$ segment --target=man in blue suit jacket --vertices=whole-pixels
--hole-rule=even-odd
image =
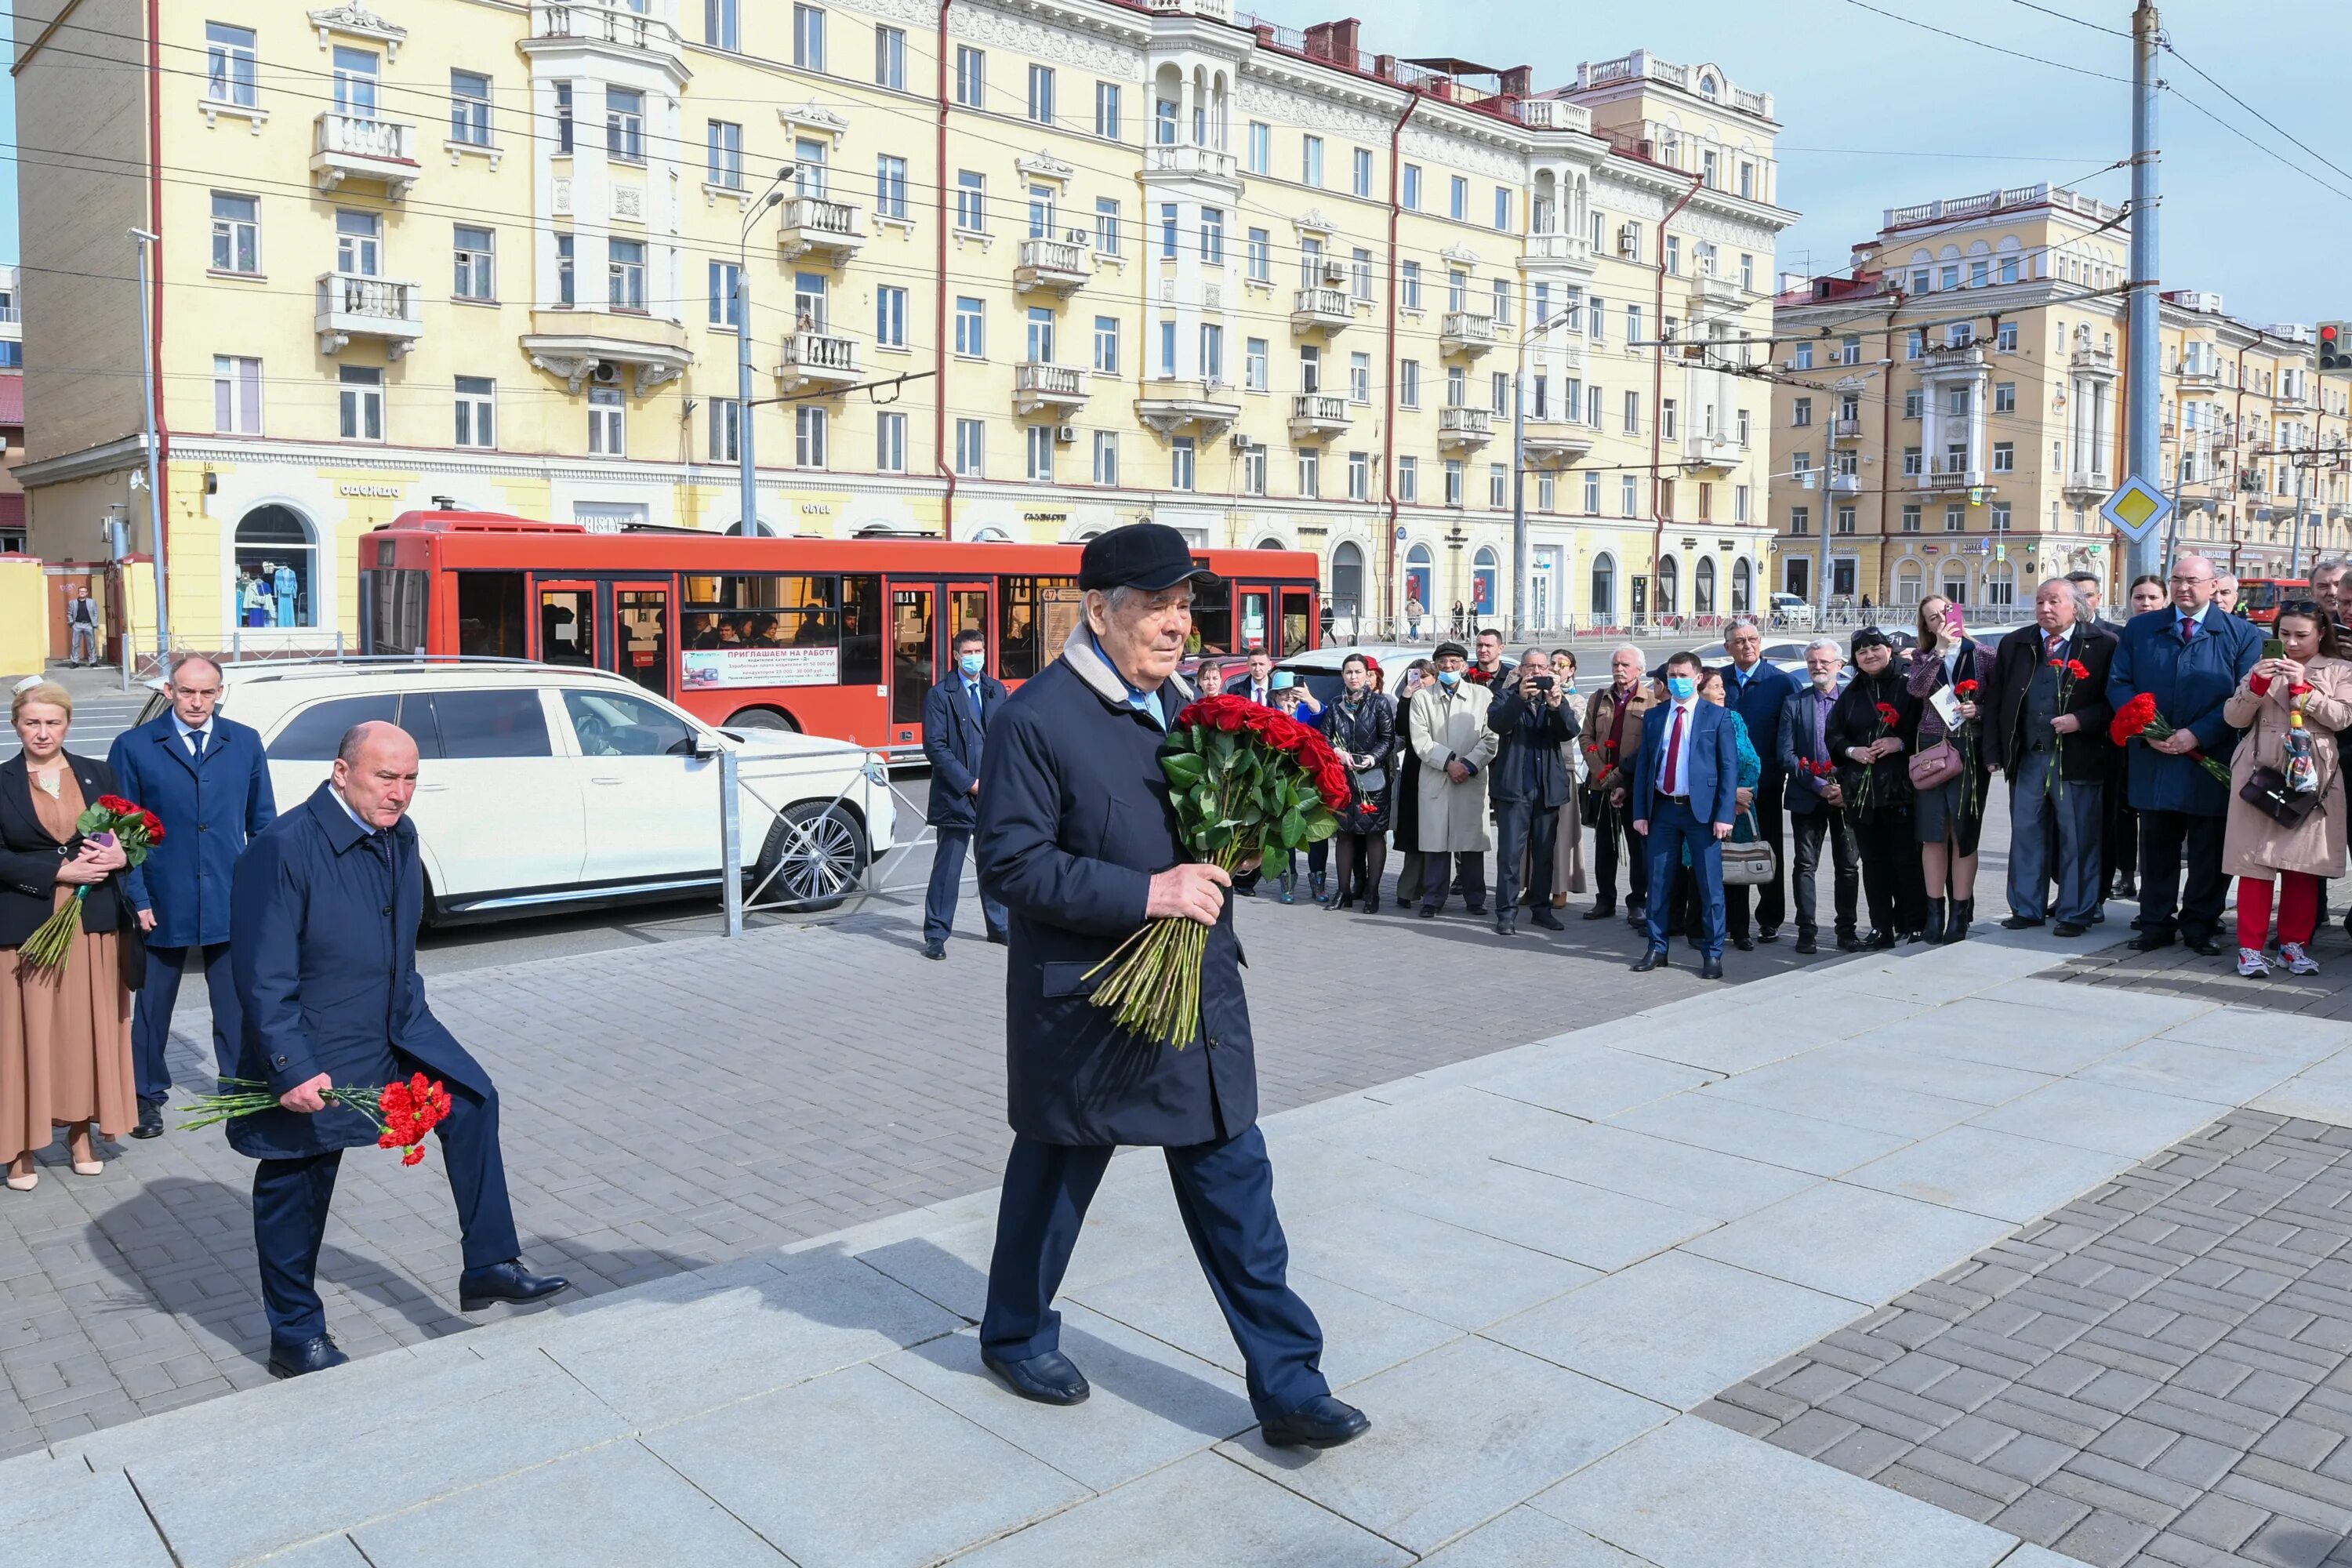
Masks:
[[[277,816],[265,749],[257,731],[216,714],[224,683],[218,665],[199,653],[177,657],[167,678],[170,710],[116,737],[108,759],[121,794],[153,813],[163,823],[165,837],[126,879],[126,889],[148,943],[149,960],[133,1021],[134,1073],[141,1110],[132,1137],[153,1138],[164,1131],[161,1110],[172,1085],[166,1057],[176,996],[191,948],[200,949],[211,1005],[215,1065],[224,1076],[234,1073],[238,1029],[236,999],[229,971],[230,894],[232,869],[249,839],[268,827]]]
[[[924,751],[932,769],[926,821],[935,829],[936,846],[925,904],[924,957],[943,961],[958,900],[962,872],[977,819],[977,803],[985,731],[1008,692],[1003,683],[986,672],[986,637],[979,629],[965,629],[955,637],[956,670],[930,689],[924,704]],[[1007,942],[1005,907],[983,892],[981,900],[989,942],[1001,944]]]
[[[2134,617],[2123,629],[2109,674],[2108,702],[2119,712],[2135,696],[2147,692],[2176,732],[2160,742],[2140,737],[2126,747],[2128,803],[2140,813],[2142,859],[2137,949],[2153,952],[2179,940],[2204,955],[2221,952],[2214,934],[2221,922],[2228,881],[2221,868],[2230,788],[2206,772],[2192,754],[2199,751],[2227,764],[2239,733],[2223,720],[2223,703],[2261,657],[2263,635],[2254,626],[2212,604],[2216,574],[2208,558],[2188,553],[2177,558],[2170,579],[2171,605]]]
[[[436,1130],[461,1222],[464,1267],[457,1284],[460,1310],[478,1311],[496,1300],[534,1301],[566,1288],[566,1279],[531,1275],[521,1267],[498,1135],[499,1098],[488,1074],[432,1015],[413,961],[423,886],[415,828],[404,817],[418,780],[416,743],[392,723],[367,722],[344,734],[329,783],[257,837],[236,866],[233,882],[232,966],[241,1007],[239,1079],[267,1084],[279,1108],[232,1120],[226,1128],[232,1148],[257,1161],[253,1191],[255,1233],[274,1376],[301,1375],[348,1361],[329,1335],[313,1278],[342,1149],[375,1146],[379,1130],[369,1117],[324,1097],[331,1087],[377,1088],[420,1071],[446,1084],[453,1109]]]
[[[1719,978],[1726,934],[1720,845],[1733,831],[1738,765],[1735,731],[1727,710],[1697,698],[1696,686],[1703,667],[1696,653],[1673,654],[1665,667],[1671,700],[1647,711],[1634,789],[1628,809],[1635,814],[1634,831],[1646,837],[1649,856],[1648,952],[1630,967],[1644,973],[1667,964],[1666,928],[1674,874],[1685,846],[1696,875],[1705,922],[1701,978]]]
[[[1761,765],[1753,806],[1758,837],[1774,850],[1773,876],[1757,893],[1754,932],[1749,924],[1749,889],[1745,886],[1727,889],[1727,928],[1732,940],[1743,951],[1751,950],[1757,942],[1775,942],[1787,914],[1787,855],[1783,847],[1783,803],[1788,776],[1781,761],[1780,732],[1783,710],[1799,691],[1798,682],[1784,670],[1761,659],[1763,641],[1756,617],[1742,615],[1732,619],[1725,639],[1731,660],[1721,668],[1728,707],[1742,717]]]

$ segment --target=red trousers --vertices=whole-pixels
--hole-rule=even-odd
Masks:
[[[2284,886],[2278,900],[2278,935],[2281,942],[2309,943],[2316,931],[2323,880],[2315,875],[2289,871],[2279,873]],[[2258,950],[2264,947],[2271,922],[2273,884],[2268,879],[2242,877],[2238,879],[2238,921],[2240,947]]]

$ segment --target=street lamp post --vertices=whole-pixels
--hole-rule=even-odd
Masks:
[[[796,172],[796,163],[782,166],[739,229],[739,261],[734,300],[739,346],[739,392],[737,426],[740,530],[745,537],[755,537],[761,532],[757,514],[753,400],[753,348],[748,262],[748,236],[753,226],[785,198],[779,187]]]

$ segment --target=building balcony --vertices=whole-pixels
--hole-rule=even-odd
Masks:
[[[1156,179],[1202,179],[1237,187],[1236,159],[1232,152],[1188,143],[1146,145],[1142,177],[1148,184]]]
[[[1986,350],[1982,342],[1972,342],[1957,346],[1929,346],[1919,358],[1913,362],[1922,378],[1969,376],[1980,374],[1986,370],[1989,363]]]
[[[1201,440],[1213,439],[1239,419],[1243,405],[1234,388],[1222,382],[1163,378],[1146,383],[1135,404],[1138,420],[1165,437],[1187,433]]]
[[[317,279],[315,324],[320,353],[331,355],[355,340],[373,340],[381,343],[388,358],[398,361],[422,337],[421,283],[328,271]]]
[[[348,179],[379,183],[389,201],[401,201],[418,177],[415,127],[408,122],[345,114],[328,110],[316,116],[313,150],[309,165],[315,185],[323,195],[334,192]]]
[[[1589,454],[1595,441],[1596,431],[1580,422],[1562,418],[1529,416],[1524,424],[1521,444],[1526,462],[1534,468],[1562,468],[1580,460]]]
[[[1017,415],[1029,416],[1043,410],[1067,412],[1082,406],[1088,397],[1087,374],[1080,369],[1032,361],[1015,364],[1014,406]]]
[[[1732,279],[1701,274],[1692,280],[1691,298],[1696,307],[1706,310],[1735,310],[1743,308],[1748,300],[1748,292]]]
[[[1589,236],[1557,233],[1537,233],[1525,237],[1520,262],[1523,268],[1534,264],[1558,264],[1571,269],[1591,273],[1594,265],[1593,252]]]
[[[2088,505],[2102,502],[2113,492],[2115,486],[2113,476],[2104,469],[2076,468],[2070,469],[2063,488],[2065,498],[2071,502]]]
[[[2326,516],[2329,521],[2341,521],[2352,520],[2352,504],[2341,502],[2331,502],[2326,506]]]
[[[861,205],[809,195],[792,195],[780,207],[778,237],[782,258],[787,260],[804,255],[814,255],[837,264],[848,261],[856,256],[866,241]]]
[[[1843,473],[1833,472],[1829,475],[1825,488],[1827,493],[1835,496],[1854,496],[1861,494],[1862,483],[1859,473]]]
[[[852,338],[813,330],[793,331],[783,339],[782,358],[775,372],[781,391],[807,387],[839,389],[858,382],[862,377],[858,342]]]
[[[632,310],[545,309],[531,311],[531,330],[520,337],[520,345],[534,367],[563,378],[575,395],[583,384],[617,384],[625,373],[632,373],[635,394],[640,397],[682,374],[692,361],[684,327],[678,322]]]
[[[1693,433],[1685,438],[1684,462],[1687,468],[1703,470],[1729,470],[1746,458],[1748,447],[1734,437],[1718,434]]]
[[[1294,396],[1288,428],[1295,440],[1344,434],[1352,421],[1349,406],[1344,398],[1317,394],[1304,394]]]
[[[1076,242],[1043,237],[1024,238],[1019,244],[1014,278],[1016,291],[1041,289],[1066,296],[1083,287],[1092,276],[1088,247]]]
[[[2177,374],[2179,382],[2185,389],[2216,389],[2221,384],[2218,360],[2206,359],[2195,361],[2182,360]]]
[[[2112,379],[2117,373],[2115,353],[2111,348],[2078,347],[2071,351],[2068,363],[2070,370],[2075,374]]]
[[[1856,443],[1863,439],[1862,422],[1859,417],[1836,417],[1828,421],[1830,439],[1834,443],[1842,445]]]
[[[671,22],[635,8],[626,0],[534,0],[530,39],[524,45],[526,52],[537,52],[532,46],[585,46],[602,51],[615,51],[620,58],[635,61],[650,56],[677,69],[683,69],[683,49],[678,31]]]
[[[1985,483],[1984,470],[1961,467],[1948,467],[1931,464],[1926,470],[1907,477],[1913,489],[1919,492],[1937,493],[1962,490],[1981,486]]]
[[[1452,449],[1473,450],[1483,447],[1492,440],[1492,416],[1486,409],[1456,405],[1440,409],[1439,443],[1441,447]]]
[[[1334,332],[1350,324],[1353,319],[1352,302],[1344,289],[1326,287],[1299,288],[1296,292],[1291,321],[1295,331]]]
[[[1494,347],[1496,340],[1494,320],[1491,314],[1464,310],[1449,310],[1442,317],[1441,336],[1442,352],[1449,353],[1460,353],[1475,358],[1482,355]]]
[[[2307,410],[2310,406],[2310,399],[2307,387],[2299,386],[2284,387],[2276,395],[2275,403],[2277,409],[2289,412]]]

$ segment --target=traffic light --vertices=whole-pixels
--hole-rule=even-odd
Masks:
[[[2326,321],[2319,324],[2317,331],[2317,369],[2322,373],[2352,373],[2352,324],[2342,321]]]

